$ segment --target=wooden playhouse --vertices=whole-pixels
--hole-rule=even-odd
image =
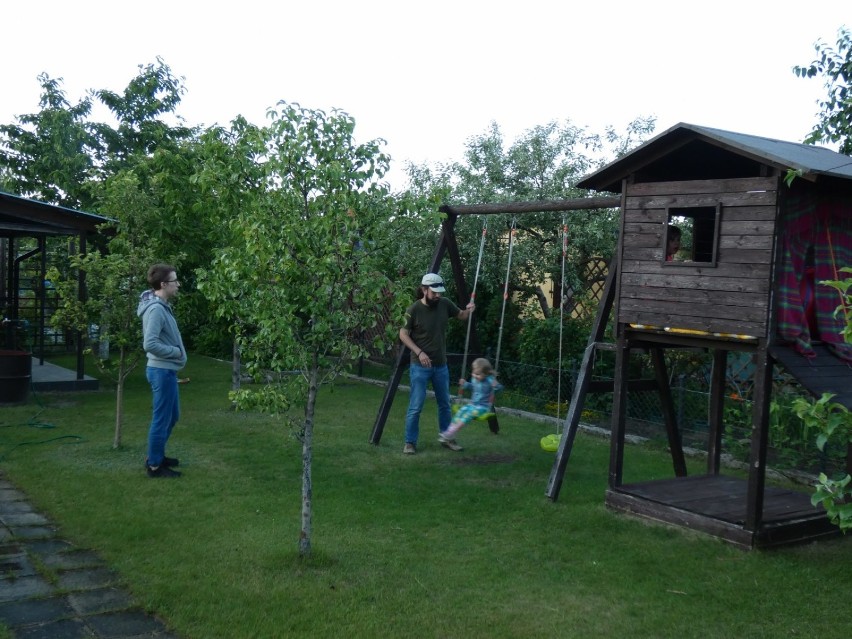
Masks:
[[[606,505],[612,509],[702,531],[747,548],[776,546],[837,534],[822,510],[811,506],[809,493],[767,486],[766,471],[769,414],[774,365],[784,365],[813,395],[834,391],[836,400],[852,408],[852,351],[839,334],[844,319],[832,315],[840,296],[818,281],[837,278],[837,268],[852,265],[852,158],[821,148],[680,123],[581,181],[579,187],[621,194],[621,236],[611,270],[610,302],[614,320],[615,350],[611,451]],[[672,479],[624,482],[626,402],[630,388],[627,372],[632,352],[650,353],[666,420],[674,471]],[[708,414],[709,430],[706,473],[687,477],[677,424],[674,419],[663,357],[664,349],[705,348],[713,357]],[[726,364],[729,352],[751,353],[755,363],[752,429],[747,477],[726,475],[721,463]],[[574,433],[566,429],[548,486],[547,495],[556,500]],[[665,249],[672,227],[681,225],[689,231],[688,250],[669,260]],[[587,383],[579,379],[567,421],[579,416]],[[589,350],[602,335],[600,320]]]

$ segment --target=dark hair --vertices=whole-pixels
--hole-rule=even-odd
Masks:
[[[147,281],[151,289],[155,291],[162,289],[162,283],[168,279],[170,273],[176,272],[176,268],[170,264],[162,263],[157,263],[150,267],[147,274]]]
[[[668,235],[669,239],[675,238],[680,239],[681,237],[681,229],[674,225],[668,224]]]

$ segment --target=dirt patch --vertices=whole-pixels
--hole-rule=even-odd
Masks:
[[[485,455],[471,456],[466,456],[452,462],[455,465],[477,465],[500,464],[511,463],[515,461],[516,457],[512,455],[490,454]]]

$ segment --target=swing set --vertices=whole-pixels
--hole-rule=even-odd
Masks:
[[[620,197],[595,197],[568,200],[457,206],[444,205],[439,210],[447,216],[442,222],[441,231],[427,272],[438,272],[445,256],[449,258],[459,305],[464,300],[474,301],[478,282],[487,229],[487,217],[484,223],[473,286],[469,296],[454,227],[460,215],[476,215],[513,214],[509,244],[509,256],[503,294],[503,299],[494,369],[498,371],[506,305],[508,298],[508,287],[517,216],[529,213],[563,212],[562,238],[563,246],[562,279],[564,283],[565,254],[567,250],[567,226],[564,221],[564,211],[614,208],[621,205]],[[370,444],[379,445],[394,398],[409,358],[409,349],[400,344],[392,372],[370,436]],[[468,353],[472,350],[477,352],[481,351],[474,324],[468,319],[462,367],[462,375],[466,372]],[[488,422],[490,430],[494,433],[500,432],[496,412],[489,412],[476,419]],[[560,321],[559,382],[561,387],[561,325]],[[576,423],[567,427],[575,429],[579,423],[579,417]],[[557,432],[555,442],[559,444],[561,437]],[[557,397],[557,407],[561,406],[561,397]]]

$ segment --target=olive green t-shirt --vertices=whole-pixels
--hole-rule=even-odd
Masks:
[[[446,351],[446,332],[449,318],[455,317],[460,313],[460,309],[450,300],[442,297],[434,308],[424,304],[419,300],[412,304],[406,311],[406,322],[404,327],[418,348],[426,352],[432,362],[433,367],[447,364]],[[418,363],[417,351],[411,351],[411,363]]]

